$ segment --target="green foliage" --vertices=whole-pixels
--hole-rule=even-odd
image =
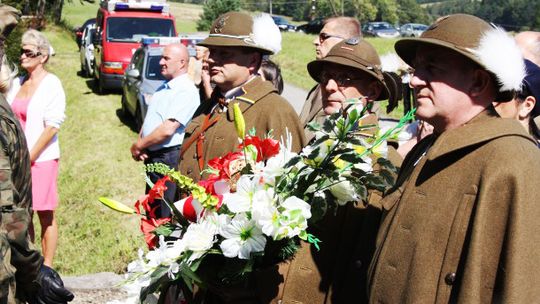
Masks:
[[[443,1],[428,5],[428,13],[435,17],[458,13],[465,13],[475,15],[485,20],[502,26],[509,30],[515,31],[530,30],[536,30],[540,29],[540,14],[537,13],[540,11],[540,1],[520,0],[485,0],[481,1],[473,0],[455,0],[453,1]]]
[[[206,31],[210,29],[213,22],[220,15],[230,11],[239,11],[241,7],[240,0],[208,0],[204,5],[203,9],[203,13],[200,18],[197,22],[197,31]]]
[[[396,0],[399,7],[397,11],[398,19],[401,24],[410,23],[417,23],[430,24],[431,22],[430,18],[427,13],[426,9],[422,8],[415,0]]]

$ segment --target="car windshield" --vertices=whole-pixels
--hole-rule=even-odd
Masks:
[[[147,66],[145,78],[149,80],[165,80],[165,78],[161,73],[161,68],[159,64],[161,58],[160,54],[159,56],[149,56],[147,62]]]
[[[390,24],[386,23],[375,23],[377,24],[373,24],[373,28],[378,30],[383,29],[391,29],[393,28]]]
[[[275,16],[273,17],[272,17],[275,23],[278,24],[286,24],[288,23],[287,20],[281,17],[277,17]]]
[[[422,31],[427,29],[427,26],[425,25],[414,25],[413,28],[413,30],[422,30]]]
[[[138,42],[142,37],[151,36],[149,37],[162,36],[174,36],[174,29],[172,20],[168,19],[148,18],[115,17],[115,18],[107,18],[107,41],[130,42]]]

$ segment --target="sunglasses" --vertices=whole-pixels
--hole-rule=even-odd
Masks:
[[[319,42],[322,43],[326,40],[333,37],[334,38],[344,39],[343,37],[336,35],[332,35],[322,32],[319,35]]]
[[[34,58],[42,55],[39,51],[37,52],[32,51],[34,50],[26,49],[21,49],[20,52],[21,57],[23,54],[28,58]]]
[[[320,78],[320,82],[322,85],[326,85],[329,81],[331,79],[335,81],[338,87],[342,88],[351,86],[353,83],[363,78],[361,77],[356,77],[356,78],[346,74],[339,74],[335,75],[324,71],[321,74]]]

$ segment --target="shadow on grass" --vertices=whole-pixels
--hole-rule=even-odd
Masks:
[[[120,121],[121,122],[125,125],[129,127],[131,131],[135,132],[133,133],[138,133],[139,131],[137,127],[134,119],[129,114],[125,114],[123,113],[121,108],[120,108],[116,110],[116,115]]]

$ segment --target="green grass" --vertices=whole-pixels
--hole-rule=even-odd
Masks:
[[[50,26],[44,31],[58,54],[50,60],[47,68],[61,79],[67,96],[66,120],[60,131],[61,152],[59,186],[61,200],[57,213],[60,232],[59,244],[54,266],[64,275],[73,275],[106,271],[123,272],[128,262],[135,258],[137,249],[145,246],[139,226],[137,217],[117,213],[101,205],[96,199],[100,196],[106,196],[131,205],[143,193],[144,185],[139,164],[130,159],[129,147],[138,135],[122,122],[117,114],[120,107],[120,94],[96,95],[91,90],[92,81],[76,75],[80,68],[78,51],[73,36],[68,29]],[[315,36],[298,33],[283,33],[283,50],[275,58],[282,68],[285,81],[306,89],[311,88],[314,84],[306,69],[307,63],[314,59],[314,47],[312,41]],[[80,25],[89,18],[95,17],[97,5],[74,1],[65,3],[63,16],[65,25],[69,28]],[[176,17],[179,32],[195,32],[195,21],[201,10],[199,6],[173,3],[171,10]],[[382,55],[392,49],[394,40],[368,39]],[[36,234],[39,235],[39,225],[36,225]]]

